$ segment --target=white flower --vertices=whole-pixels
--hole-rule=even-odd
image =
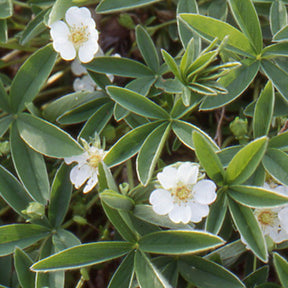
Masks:
[[[97,86],[95,82],[93,80],[89,75],[85,75],[80,78],[76,78],[73,83],[74,92],[75,91],[86,91],[91,92],[95,91],[95,90]]]
[[[84,139],[80,139],[82,140],[85,151],[83,154],[75,156],[63,158],[66,164],[70,164],[73,162],[77,162],[77,165],[73,167],[70,173],[70,180],[78,190],[85,182],[86,184],[82,192],[86,193],[90,191],[97,185],[98,181],[98,165],[103,159],[107,152],[100,148],[100,143],[96,141],[92,144],[88,144]]]
[[[275,243],[280,243],[288,239],[288,204],[273,208],[263,208],[254,210],[254,214],[265,236],[269,236]],[[273,185],[265,183],[264,186],[265,189],[273,191],[286,196],[288,195],[288,187],[281,185]]]
[[[185,162],[174,166],[174,165],[165,167],[162,172],[157,174],[158,181],[160,182],[161,187],[153,191],[150,196],[149,200],[155,213],[162,215],[168,214],[169,218],[175,223],[183,222],[185,225],[191,221],[197,223],[201,221],[203,217],[207,216],[209,212],[209,206],[207,206],[216,200],[216,186],[212,180],[200,180],[204,178],[204,174],[199,173],[199,166],[197,163]]]
[[[50,33],[53,40],[53,46],[56,51],[60,53],[61,57],[65,60],[71,60],[75,59],[77,54],[81,62],[86,63],[90,62],[94,57],[99,48],[98,41],[98,33],[94,20],[92,19],[90,11],[84,7],[80,8],[73,6],[66,11],[65,18],[66,23],[63,21],[57,21],[52,24],[51,27]]]

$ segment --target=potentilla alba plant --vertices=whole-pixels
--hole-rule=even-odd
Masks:
[[[169,218],[175,223],[182,223],[186,224],[191,221],[197,223],[201,221],[203,217],[207,216],[209,212],[209,207],[208,205],[214,202],[216,198],[216,186],[214,182],[210,180],[204,179],[205,175],[199,171],[199,166],[197,163],[187,162],[177,163],[173,165],[165,167],[162,172],[157,174],[157,178],[160,184],[160,187],[154,190],[151,194],[149,200],[152,205],[154,212],[160,215],[164,215],[168,214]]]
[[[286,204],[281,206],[273,208],[263,208],[254,210],[254,214],[256,218],[259,223],[264,235],[269,237],[276,243],[280,243],[284,241],[288,240],[288,204]],[[287,196],[288,194],[288,187],[281,185],[273,185],[265,183],[264,188],[269,189],[280,194]]]
[[[65,18],[66,23],[60,20],[55,22],[51,25],[50,33],[53,41],[53,46],[56,51],[60,53],[61,57],[65,60],[69,61],[75,59],[78,54],[79,60],[83,63],[88,63],[93,59],[99,48],[98,41],[98,32],[96,29],[96,25],[93,19],[92,19],[90,11],[84,7],[80,8],[72,6],[66,11]]]
[[[65,163],[68,164],[75,162],[78,164],[73,167],[70,173],[70,180],[74,185],[77,190],[79,188],[86,183],[83,190],[84,193],[88,193],[97,185],[98,181],[98,166],[102,161],[107,152],[101,148],[100,141],[99,137],[95,137],[95,139],[91,143],[87,143],[84,139],[81,139],[85,151],[83,154],[75,156],[64,158]]]

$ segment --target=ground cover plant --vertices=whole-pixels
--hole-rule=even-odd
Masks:
[[[0,0],[0,220],[0,287],[49,288],[73,287],[170,288],[242,288],[288,288],[288,61],[288,28],[286,0],[90,0],[38,0],[20,1]]]

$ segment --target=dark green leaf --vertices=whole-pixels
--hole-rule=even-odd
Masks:
[[[51,26],[51,24],[59,20],[64,18],[66,12],[72,5],[73,7],[73,0],[56,0],[49,15],[48,26]]]
[[[0,138],[4,137],[3,136],[7,131],[10,125],[13,121],[13,117],[10,115],[8,115],[0,119]]]
[[[57,229],[56,234],[55,232],[52,236],[52,242],[55,248],[55,251],[58,252],[71,247],[76,246],[81,244],[81,241],[72,233],[66,230],[59,228],[61,229]]]
[[[161,122],[151,122],[153,123],[148,123],[140,126],[132,130],[127,133],[114,144],[105,157],[104,161],[109,167],[117,165],[127,160],[135,155],[139,150],[148,135],[158,126],[159,126]]]
[[[87,69],[92,71],[101,73],[117,75],[118,76],[136,78],[140,77],[151,76],[155,74],[148,67],[141,63],[127,58],[113,57],[97,57],[89,63],[84,65]]]
[[[271,148],[276,148],[280,150],[287,151],[288,151],[288,131],[285,132],[280,134],[270,139],[268,147]]]
[[[198,256],[187,256],[181,257],[178,264],[180,274],[184,277],[184,279],[200,288],[217,288],[221,287],[238,288],[244,288],[245,286],[233,273],[221,266],[211,261],[202,258]]]
[[[284,41],[282,40],[286,41],[288,38],[288,25],[285,26],[281,28],[283,29],[279,30],[275,35],[274,34],[273,41]]]
[[[25,106],[34,100],[34,99],[47,79],[55,63],[57,54],[53,49],[52,44],[48,44],[48,45],[40,49],[28,58],[25,62],[20,68],[15,76],[11,85],[10,96],[10,102],[13,109],[15,113],[20,112],[25,109]]]
[[[244,282],[247,288],[254,288],[256,284],[257,285],[264,283],[266,281],[267,281],[269,270],[269,266],[267,265],[258,269],[254,272],[245,277]]]
[[[204,169],[209,177],[210,178],[217,183],[223,183],[224,175],[224,170],[220,160],[218,156],[215,151],[215,147],[210,143],[212,142],[207,141],[206,138],[199,133],[195,131],[194,131],[192,135],[193,135],[193,141],[195,148],[195,152],[197,157],[200,162],[201,165]]]
[[[254,138],[260,137],[268,134],[270,127],[272,119],[274,107],[274,89],[271,82],[269,81],[261,93],[259,98],[258,98],[254,112],[253,123],[253,132]],[[262,116],[265,115],[265,117]]]
[[[2,0],[0,4],[0,19],[4,19],[8,18],[13,15],[13,5],[12,0]]]
[[[255,140],[250,143],[240,150],[233,158],[229,164],[226,171],[226,179],[227,183],[239,184],[242,183],[249,178],[251,174],[255,171],[263,157],[266,150],[267,144],[267,137],[263,137]]]
[[[275,268],[281,283],[283,286],[283,288],[287,288],[288,286],[288,263],[286,259],[278,254],[279,253],[274,252],[273,255],[273,260]]]
[[[61,225],[63,221],[69,206],[72,190],[72,185],[69,177],[70,173],[70,169],[67,165],[62,164],[58,170],[54,178],[52,185],[50,199],[48,209],[48,217],[50,222],[53,227],[57,227]]]
[[[233,200],[229,199],[229,207],[231,215],[236,226],[239,232],[254,254],[262,261],[266,263],[268,260],[268,254],[265,240],[260,227],[251,209],[247,207],[241,205],[237,203]]]
[[[11,152],[13,161],[17,174],[21,180],[26,189],[29,194],[34,200],[46,205],[47,201],[49,198],[50,185],[49,184],[48,174],[46,168],[45,162],[42,155],[36,152],[27,146],[25,142],[20,138],[19,132],[16,125],[12,125],[10,133],[10,138]]]
[[[8,33],[7,20],[5,19],[0,19],[0,43],[7,43],[8,39]]]
[[[59,158],[67,157],[82,154],[83,150],[79,144],[67,133],[62,130],[56,126],[50,123],[29,114],[21,114],[17,119],[17,126],[20,133],[21,138],[31,147],[35,150],[44,155],[52,157]]]
[[[258,16],[252,1],[250,0],[228,0],[234,17],[238,24],[240,28],[254,46],[257,53],[261,52],[263,45],[262,33]]]
[[[135,204],[133,200],[131,198],[119,193],[112,190],[104,190],[104,191],[100,193],[100,197],[103,202],[104,202],[110,207],[114,209],[125,210],[132,210]]]
[[[164,277],[150,260],[147,256],[147,255],[138,250],[137,249],[135,256],[134,264],[136,273],[137,279],[139,283],[142,288],[172,288],[172,287],[167,281]]]
[[[114,241],[109,242],[100,242],[85,244],[80,245],[69,248],[37,262],[30,268],[34,271],[39,271],[44,272],[62,270],[74,269],[78,269],[82,267],[89,266],[108,261],[122,256],[126,254],[133,249],[133,244],[126,242]]]
[[[148,137],[147,137],[139,151],[136,161],[136,168],[138,177],[140,181],[144,186],[147,185],[151,178],[159,157],[161,153],[170,131],[170,124],[166,122],[160,125],[152,131]]]
[[[108,86],[107,90],[112,99],[120,105],[126,109],[136,114],[146,117],[156,119],[168,119],[169,115],[163,108],[151,100],[147,98],[142,95],[130,90],[124,88],[113,86]]]
[[[10,225],[4,225],[0,227],[0,255],[3,256],[8,255],[13,252],[16,247],[25,248],[42,239],[49,235],[50,231],[45,227],[39,225],[33,224],[12,224]]]
[[[33,263],[32,259],[22,250],[20,248],[16,248],[14,255],[14,264],[18,279],[22,288],[29,288],[34,287],[35,279],[35,273],[34,273],[29,269],[30,267]]]
[[[156,232],[144,236],[138,241],[139,247],[142,251],[152,253],[171,255],[183,255],[192,253],[196,253],[218,247],[224,244],[224,241],[219,237],[209,233],[200,231],[170,230],[164,231]]]
[[[288,203],[288,196],[262,188],[258,187],[239,185],[230,185],[228,192],[229,196],[239,203],[249,207],[257,208],[266,207],[270,207],[282,205]]]
[[[281,1],[273,1],[270,8],[270,13],[269,18],[270,22],[270,26],[272,34],[274,35],[281,29],[285,26],[287,25],[287,16],[286,5]]]
[[[158,72],[160,68],[160,64],[158,54],[154,44],[150,36],[146,30],[141,26],[138,25],[136,28],[136,37],[137,45],[146,63],[150,68],[150,69],[156,73],[158,73]]]
[[[280,150],[276,149],[271,149],[269,148],[263,159],[263,164],[266,170],[277,180],[287,186],[288,184],[288,155],[284,152]]]

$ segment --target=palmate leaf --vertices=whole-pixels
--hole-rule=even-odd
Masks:
[[[43,272],[63,270],[74,269],[79,269],[79,268],[105,262],[122,256],[126,254],[133,249],[134,244],[126,242],[116,241],[106,242],[99,242],[79,245],[62,251],[39,261],[34,264],[31,268],[34,271],[39,271]]]

